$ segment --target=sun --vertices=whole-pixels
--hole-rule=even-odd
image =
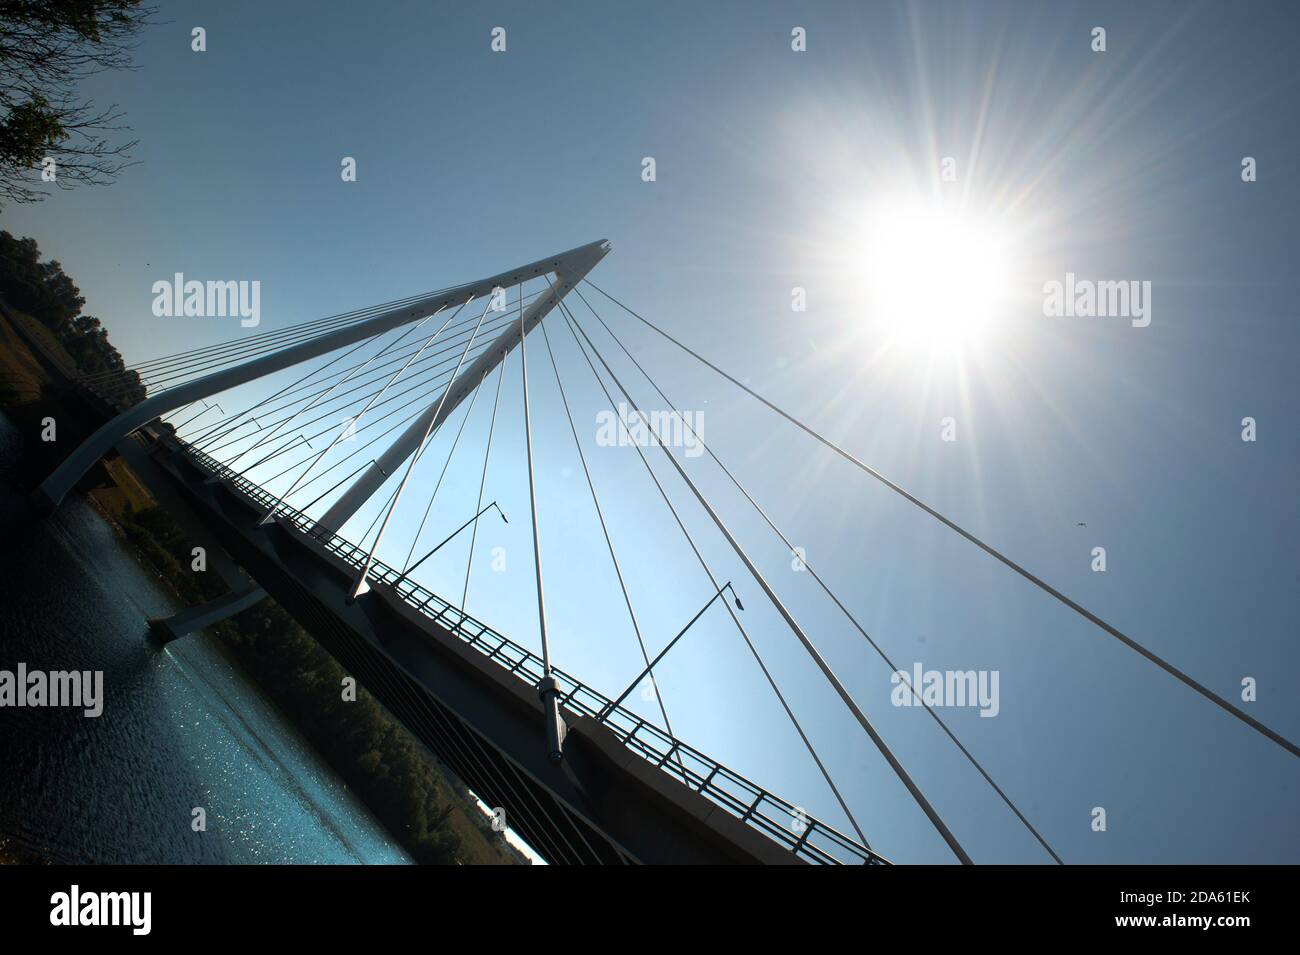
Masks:
[[[865,211],[859,243],[860,272],[865,279],[866,309],[871,325],[892,343],[920,347],[926,350],[957,350],[989,340],[1011,306],[1011,253],[1007,234],[994,219],[964,209],[952,208],[939,199],[873,202]]]

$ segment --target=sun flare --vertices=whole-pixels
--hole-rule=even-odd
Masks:
[[[1010,306],[1010,252],[1007,236],[997,223],[968,211],[947,208],[939,201],[915,200],[874,204],[867,212],[858,246],[867,287],[866,305],[871,323],[893,342],[930,349],[958,349],[988,340]]]

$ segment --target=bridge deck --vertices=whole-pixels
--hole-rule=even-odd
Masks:
[[[599,724],[636,758],[638,774],[650,767],[659,780],[655,785],[681,786],[703,798],[748,829],[793,854],[791,859],[816,864],[883,864],[887,860],[827,824],[800,812],[792,805],[622,707],[610,707],[610,699],[563,670],[557,670],[567,722],[580,725]],[[543,675],[541,658],[457,608],[385,563],[372,563],[370,579],[378,597],[399,602],[403,617],[418,617],[429,640],[446,633],[516,680],[530,693]],[[276,507],[279,527],[294,534],[299,543],[321,551],[355,576],[365,560],[365,553],[333,532],[323,533],[315,522],[208,455],[178,441],[154,433],[150,436],[175,449],[194,467],[243,500],[257,514]],[[434,749],[447,762],[448,740]],[[482,749],[476,745],[474,766],[482,767]],[[636,861],[634,854],[617,851],[624,861]],[[464,756],[464,744],[456,748]]]

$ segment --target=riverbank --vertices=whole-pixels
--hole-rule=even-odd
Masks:
[[[375,699],[359,687],[354,699],[344,699],[345,670],[269,598],[239,616],[212,629],[223,650],[393,836],[394,840],[418,863],[499,864],[522,861],[460,787],[450,781],[433,758]],[[191,571],[191,543],[171,516],[157,506],[123,460],[116,458],[102,462],[85,497],[129,547],[137,562],[187,606],[219,596],[225,587],[212,575]],[[57,419],[59,441],[64,447],[91,424],[65,396],[5,317],[0,314],[0,403],[35,453],[23,458],[23,479],[29,485],[53,464],[54,448],[38,440],[44,417]]]

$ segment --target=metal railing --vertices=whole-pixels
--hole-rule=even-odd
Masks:
[[[559,668],[552,669],[562,692],[561,705],[574,712],[598,719],[630,750],[809,863],[822,864],[890,864],[882,856],[677,739],[622,706],[611,707],[612,700]],[[429,620],[530,685],[536,686],[544,674],[542,659],[461,610],[392,567],[376,560],[371,565],[370,580],[385,584]],[[313,520],[217,460],[177,439],[177,443],[198,467],[227,484],[257,506],[267,510],[358,570],[365,564],[366,553],[355,544],[318,526]]]

